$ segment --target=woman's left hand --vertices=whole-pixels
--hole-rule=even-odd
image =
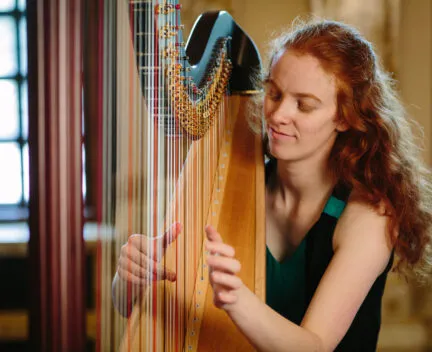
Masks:
[[[242,281],[236,274],[241,270],[241,265],[239,261],[234,258],[235,253],[234,248],[224,243],[219,233],[209,224],[205,229],[208,241],[206,243],[206,248],[210,253],[207,259],[207,263],[209,267],[209,277],[214,293],[214,305],[227,311],[237,302],[239,290],[243,285]]]

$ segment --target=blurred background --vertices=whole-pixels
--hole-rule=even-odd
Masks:
[[[200,13],[210,10],[227,10],[256,44],[266,64],[266,46],[270,38],[289,26],[294,17],[312,14],[345,22],[357,27],[374,45],[385,66],[399,83],[400,93],[412,117],[421,125],[424,136],[424,157],[428,164],[432,164],[432,0],[274,0],[183,0],[182,16],[186,37]],[[28,132],[27,51],[26,0],[0,0],[0,238],[0,351],[26,351],[31,349],[28,343],[29,334],[28,321],[30,287],[29,283],[28,250],[29,231],[27,226],[29,191]],[[379,351],[432,351],[432,290],[407,283],[395,274],[390,273],[383,303],[383,322],[379,343]],[[95,291],[95,232],[90,221],[85,225],[86,255],[86,282],[87,332],[89,351],[94,348],[96,325],[94,291]]]

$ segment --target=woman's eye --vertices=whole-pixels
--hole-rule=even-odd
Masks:
[[[276,101],[280,100],[281,96],[278,92],[270,91],[266,93],[268,94],[267,95],[271,100]]]
[[[302,112],[310,112],[314,110],[316,108],[312,106],[305,103],[301,101],[298,101],[297,104],[298,109]]]

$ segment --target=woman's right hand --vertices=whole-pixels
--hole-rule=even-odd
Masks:
[[[181,224],[175,221],[164,235],[158,238],[150,238],[144,235],[134,234],[129,237],[127,242],[121,248],[117,271],[119,277],[125,281],[129,282],[136,285],[146,285],[153,281],[160,280],[176,281],[176,273],[170,271],[163,266],[160,262],[165,253],[166,249],[177,237],[181,231]]]

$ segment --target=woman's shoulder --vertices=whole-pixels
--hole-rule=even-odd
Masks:
[[[373,253],[376,260],[381,261],[384,269],[385,268],[393,248],[389,236],[387,235],[388,229],[389,217],[385,212],[385,208],[383,203],[379,204],[378,207],[374,207],[366,202],[356,190],[352,190],[348,198],[346,206],[336,226],[334,234],[333,243],[334,251],[336,252],[341,250],[349,252],[362,251],[369,254]]]
[[[389,216],[387,215],[389,212],[383,200],[376,205],[372,205],[360,191],[352,187],[346,194],[345,192],[347,207],[346,216],[352,216],[372,218],[381,219],[389,219]]]

